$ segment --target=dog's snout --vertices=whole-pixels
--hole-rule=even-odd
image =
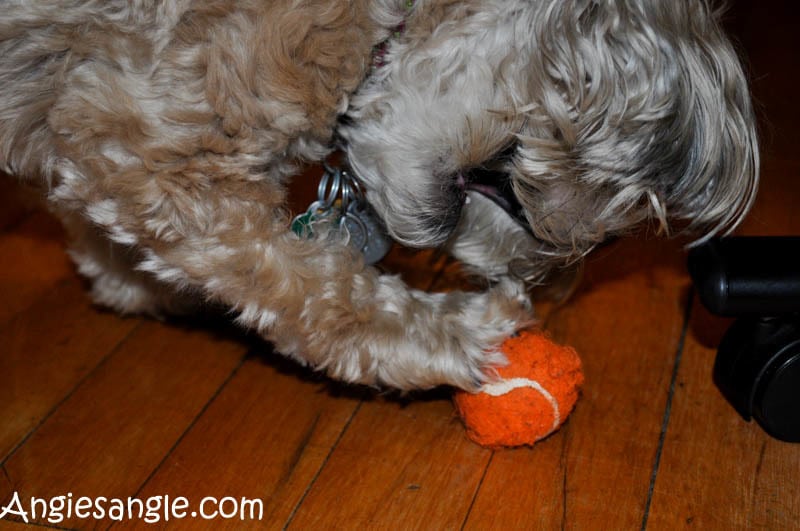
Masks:
[[[455,230],[460,220],[466,196],[466,189],[455,180],[448,181],[452,184],[441,193],[429,197],[429,203],[425,208],[421,209],[419,219],[422,231],[427,237],[424,247],[441,245],[448,240]]]

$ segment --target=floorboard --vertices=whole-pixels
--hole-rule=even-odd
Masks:
[[[45,212],[38,210],[20,218],[20,224],[11,231],[0,232],[0,262],[3,272],[0,276],[0,292],[4,301],[0,306],[0,323],[5,322],[15,314],[27,307],[47,292],[60,281],[73,274],[73,268],[65,252],[63,232],[58,222]]]
[[[289,529],[345,529],[354,522],[369,529],[393,529],[400,521],[409,529],[423,529],[433,521],[438,529],[457,529],[461,526],[490,454],[466,440],[448,398],[429,400],[417,400],[404,404],[388,400],[371,400],[363,404],[299,509],[290,522]]]
[[[157,467],[206,405],[208,401],[241,362],[244,351],[242,343],[209,333],[150,321],[142,324],[71,394],[2,465],[15,491],[25,498],[32,496],[48,498],[72,492],[79,496],[114,498],[132,496]],[[58,525],[87,527],[87,520],[67,518]]]
[[[89,304],[82,282],[73,277],[60,283],[33,305],[16,316],[0,328],[0,344],[4,350],[0,363],[0,463],[54,410],[137,325],[135,320],[121,319],[106,312],[100,312]]]
[[[200,500],[206,496],[257,497],[266,501],[260,509],[264,521],[280,528],[288,519],[325,462],[330,451],[358,408],[363,391],[355,389],[349,393],[333,391],[333,398],[327,382],[295,367],[291,364],[274,360],[277,354],[261,355],[252,353],[137,495],[144,498],[160,495],[184,496],[192,500]],[[242,522],[227,522],[234,529],[241,528]],[[216,530],[226,522],[208,522]]]

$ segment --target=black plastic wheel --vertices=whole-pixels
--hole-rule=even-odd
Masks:
[[[800,443],[800,319],[796,315],[781,318],[741,319],[733,324],[721,342],[714,368],[714,381],[726,398],[745,420],[755,419],[761,427],[771,435],[781,440]]]

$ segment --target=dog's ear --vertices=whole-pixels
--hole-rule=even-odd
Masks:
[[[672,28],[683,28],[682,37],[674,47],[679,59],[674,64],[678,69],[675,96],[676,112],[672,122],[676,136],[672,141],[683,138],[683,144],[676,154],[680,156],[673,167],[680,171],[657,182],[657,188],[670,215],[688,223],[687,228],[706,239],[714,234],[728,232],[741,222],[755,200],[759,169],[759,156],[755,117],[749,93],[748,81],[736,52],[718,22],[718,14],[710,12],[705,2],[675,2],[675,7],[668,11]]]
[[[516,162],[515,187],[533,225],[560,246],[587,249],[604,238],[651,217],[667,228],[672,219],[693,232],[710,235],[736,225],[752,204],[756,188],[758,160],[754,118],[745,77],[736,54],[706,2],[699,0],[672,2],[607,0],[603,2],[552,2],[532,20],[534,41],[529,68],[532,102],[526,110],[528,119],[520,136]]]

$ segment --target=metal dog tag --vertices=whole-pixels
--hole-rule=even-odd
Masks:
[[[371,265],[376,263],[386,256],[390,249],[393,242],[388,236],[382,223],[367,202],[359,200],[349,204],[342,218],[342,225],[349,235],[349,244],[363,254],[365,263]]]
[[[345,170],[325,165],[325,171],[318,186],[318,199],[308,207],[306,212],[295,217],[291,223],[291,230],[301,237],[309,238],[314,236],[314,223],[337,223],[339,230],[346,232],[349,245],[364,255],[365,264],[372,265],[381,260],[389,251],[393,243],[380,220],[366,201],[359,183]]]

